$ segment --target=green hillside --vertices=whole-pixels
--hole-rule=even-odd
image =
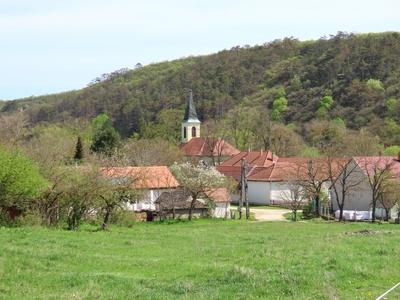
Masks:
[[[304,124],[317,118],[331,120],[338,118],[343,120],[349,129],[359,129],[364,127],[380,137],[382,143],[389,145],[400,143],[399,123],[400,119],[400,64],[400,33],[394,32],[374,34],[362,34],[358,35],[339,33],[335,36],[314,41],[304,41],[288,38],[252,47],[236,47],[212,55],[186,58],[136,68],[132,70],[122,70],[97,78],[84,89],[63,93],[23,99],[8,102],[0,109],[4,113],[10,113],[23,106],[33,124],[44,122],[52,123],[72,120],[78,118],[89,119],[105,111],[112,119],[119,132],[126,137],[136,133],[143,136],[148,132],[148,128],[160,122],[160,112],[169,109],[170,116],[179,116],[184,107],[186,88],[191,88],[194,92],[199,115],[202,120],[228,118],[229,112],[239,107],[248,108],[254,111],[273,110],[273,101],[282,96],[286,98],[288,105],[280,120],[283,124],[294,124],[298,133],[304,136]],[[321,115],[321,99],[325,96],[332,96],[333,104]]]

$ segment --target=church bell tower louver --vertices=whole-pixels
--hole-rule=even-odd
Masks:
[[[193,95],[192,90],[190,90],[188,95],[184,118],[182,122],[182,131],[181,135],[182,137],[181,139],[182,143],[186,143],[190,141],[191,139],[196,137],[200,137],[200,127],[201,123],[199,119],[198,118],[193,99]]]

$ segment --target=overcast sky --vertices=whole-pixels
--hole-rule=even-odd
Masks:
[[[0,0],[0,99],[11,99],[81,88],[97,76],[125,67],[133,68],[137,62],[145,64],[178,58],[186,56],[211,53],[238,45],[254,45],[277,39],[291,36],[301,39],[316,39],[341,31],[358,32],[400,31],[400,1],[392,0],[337,0],[333,1],[313,0],[281,0],[277,1],[245,0],[241,1],[229,0],[147,0],[143,1],[119,0]]]

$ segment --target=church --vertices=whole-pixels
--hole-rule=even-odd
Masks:
[[[193,92],[190,90],[188,95],[186,107],[181,129],[181,141],[182,143],[180,147],[186,158],[191,161],[202,161],[209,165],[218,165],[224,161],[241,152],[230,144],[221,138],[219,138],[208,136],[201,136],[201,122],[198,117],[193,98]]]

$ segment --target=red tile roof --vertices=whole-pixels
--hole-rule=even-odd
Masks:
[[[104,176],[119,178],[124,177],[128,177],[132,180],[132,184],[135,188],[142,189],[154,189],[171,188],[175,188],[179,186],[179,183],[170,171],[167,166],[150,166],[146,167],[118,167],[102,168],[101,171]]]
[[[206,192],[206,195],[210,198],[216,203],[221,203],[230,202],[231,200],[230,194],[228,190],[225,188],[218,188],[218,189],[208,192]]]
[[[182,144],[181,149],[186,156],[232,156],[237,154],[241,152],[227,142],[220,138],[215,140],[199,137],[197,138],[192,138],[188,143]]]
[[[257,151],[259,152],[242,152],[221,164],[217,169],[226,176],[232,177],[239,181],[241,172],[241,160],[245,159],[248,165],[248,170],[247,177],[249,181],[266,181],[270,182],[275,181],[284,181],[293,176],[305,176],[308,169],[308,163],[310,162],[310,158],[300,157],[278,157],[269,151],[265,152]],[[314,172],[323,179],[327,178],[328,174],[328,170],[325,159],[312,159],[314,166]],[[336,157],[335,161],[340,161]],[[339,159],[345,161],[347,159]]]
[[[370,176],[373,175],[374,171],[378,169],[383,169],[387,167],[390,171],[392,175],[396,178],[400,179],[400,161],[398,157],[388,156],[359,156],[354,158],[354,160],[357,164],[364,172],[365,174]]]

